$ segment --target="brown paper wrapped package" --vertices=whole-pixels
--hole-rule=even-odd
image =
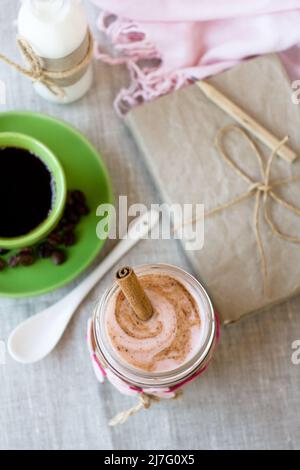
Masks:
[[[143,153],[164,201],[170,203],[204,203],[207,211],[246,191],[247,185],[221,158],[214,144],[215,136],[220,129],[234,121],[206,97],[195,84],[135,109],[127,115],[126,120]],[[300,291],[300,246],[274,237],[260,213],[261,232],[269,273],[270,291],[268,295],[264,294],[262,272],[253,223],[254,198],[250,198],[205,220],[205,241],[202,250],[186,252],[200,280],[204,283],[218,310],[224,323],[234,322],[246,315],[283,301]],[[290,147],[300,155],[300,107],[292,103],[292,89],[282,65],[276,54],[252,60],[207,80],[246,111],[280,139],[288,134]],[[256,180],[260,179],[259,169],[252,150],[238,133],[226,137],[226,147],[231,158]],[[300,236],[300,219],[279,205],[271,204],[270,211],[275,222],[286,233],[293,236]],[[271,173],[271,180],[288,177],[300,173],[300,159],[291,164],[276,156]],[[296,206],[300,205],[300,181],[278,188],[277,193]],[[266,162],[271,150],[256,142]]]

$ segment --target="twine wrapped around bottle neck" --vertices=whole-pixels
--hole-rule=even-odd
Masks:
[[[28,68],[21,66],[4,55],[0,53],[0,59],[7,64],[23,75],[29,78],[34,82],[39,82],[46,86],[51,93],[59,97],[64,97],[65,93],[63,87],[59,82],[66,80],[71,81],[79,75],[84,73],[92,59],[94,48],[94,40],[91,32],[88,28],[87,34],[82,44],[66,58],[49,60],[45,61],[43,58],[36,54],[29,42],[23,37],[17,36],[17,44],[26,64],[28,65]],[[53,69],[55,69],[55,64],[59,62],[59,71],[48,69],[48,63],[53,62]],[[83,59],[80,57],[82,48],[86,46]],[[66,66],[65,71],[63,68],[64,62]]]

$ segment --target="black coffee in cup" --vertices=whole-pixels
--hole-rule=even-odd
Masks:
[[[32,153],[23,149],[11,147],[0,148],[0,238],[13,238],[25,235],[29,233],[47,219],[52,207],[54,196],[54,186],[52,174],[42,160]]]

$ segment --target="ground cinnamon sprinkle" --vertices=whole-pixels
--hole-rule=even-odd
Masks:
[[[195,348],[195,339],[200,332],[200,317],[199,308],[193,296],[181,282],[170,276],[162,274],[149,274],[139,278],[151,301],[154,308],[154,313],[151,319],[147,321],[140,320],[134,313],[121,291],[117,296],[107,321],[107,332],[113,348],[126,363],[149,372],[173,369],[185,363]]]

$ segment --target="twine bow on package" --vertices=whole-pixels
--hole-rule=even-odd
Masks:
[[[165,203],[192,204],[203,203],[205,208],[204,247],[198,250],[186,252],[200,281],[205,285],[219,312],[223,323],[230,323],[238,320],[247,314],[259,311],[288,298],[300,291],[300,164],[299,157],[290,163],[278,156],[279,149],[287,143],[296,154],[300,156],[300,107],[292,102],[293,90],[280,61],[276,55],[269,55],[248,61],[228,71],[211,78],[207,81],[245,111],[279,139],[280,146],[271,149],[264,145],[250,132],[237,125],[233,118],[210,100],[195,84],[132,110],[126,117],[127,123],[139,145]]]

